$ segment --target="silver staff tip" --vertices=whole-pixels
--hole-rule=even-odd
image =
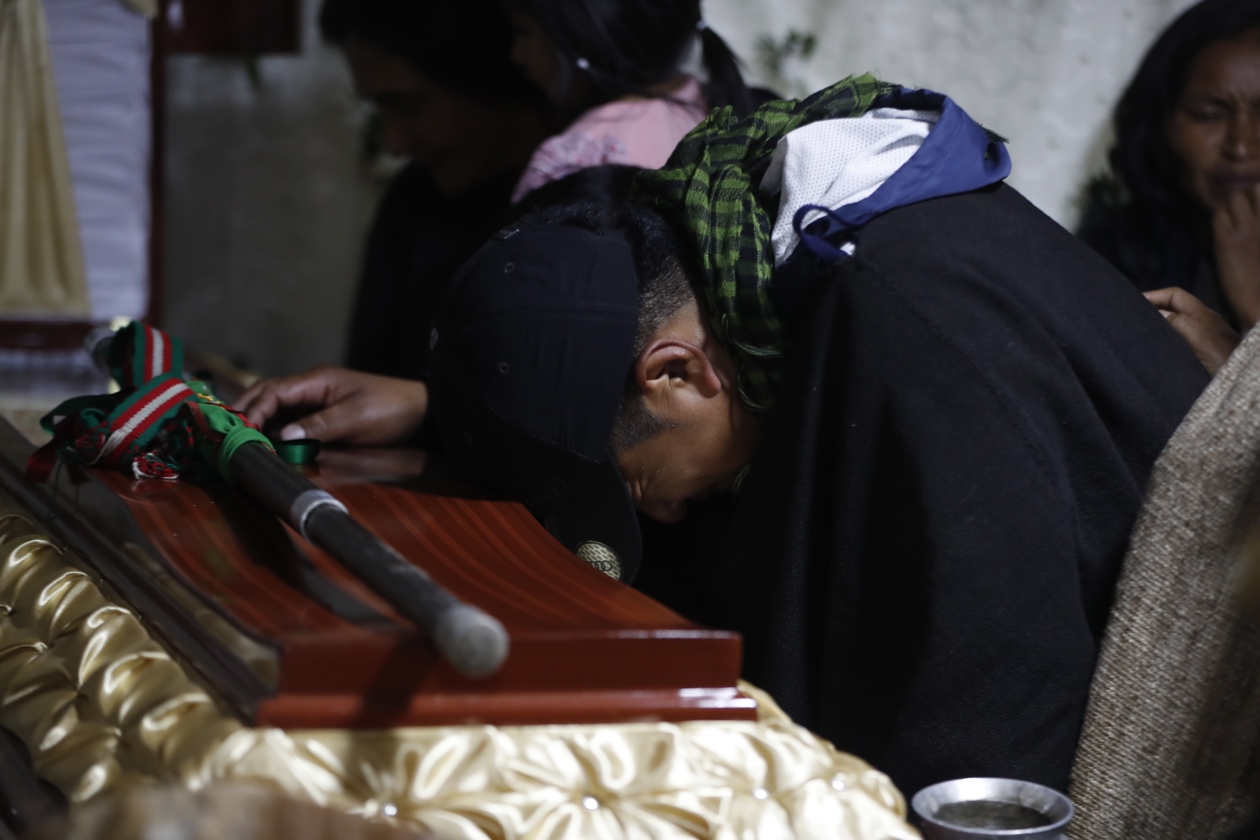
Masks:
[[[464,604],[458,604],[444,614],[434,630],[433,641],[445,659],[462,675],[477,679],[488,677],[498,671],[508,656],[510,645],[508,633],[499,621],[477,608]]]

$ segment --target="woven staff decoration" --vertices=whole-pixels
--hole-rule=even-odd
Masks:
[[[176,479],[182,476],[202,480],[218,476],[228,480],[226,465],[240,444],[253,440],[272,447],[264,435],[242,415],[214,397],[204,382],[183,379],[183,353],[181,341],[135,320],[117,333],[109,347],[106,362],[120,389],[116,394],[84,396],[67,400],[41,419],[41,426],[54,437],[28,460],[27,475],[38,482],[46,480],[59,460],[70,464],[98,466],[128,471],[138,478]]]

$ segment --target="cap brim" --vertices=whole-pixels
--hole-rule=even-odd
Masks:
[[[506,491],[519,500],[564,546],[601,570],[618,572],[613,576],[624,582],[631,582],[640,567],[642,544],[638,521],[628,489],[609,449],[600,461],[593,464],[557,447],[535,439],[507,425],[456,382],[447,382],[437,415],[447,454],[474,482]],[[599,549],[603,545],[615,558],[615,562]]]

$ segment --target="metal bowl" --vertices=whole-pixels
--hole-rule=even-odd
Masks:
[[[926,840],[974,840],[978,838],[1011,838],[1015,840],[1052,840],[1061,836],[1074,815],[1074,807],[1066,796],[1050,788],[1030,782],[998,778],[967,778],[938,783],[923,789],[914,795],[911,806],[922,821],[921,830]],[[1039,814],[1047,824],[1024,828],[1003,827],[999,818],[1013,809],[1004,806],[1021,806]],[[1001,803],[988,809],[980,803]]]

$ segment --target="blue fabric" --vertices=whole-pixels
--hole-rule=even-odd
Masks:
[[[1012,170],[1005,144],[993,137],[947,96],[930,91],[903,88],[898,92],[879,98],[873,107],[942,112],[939,119],[916,153],[868,198],[836,209],[807,204],[797,211],[793,223],[802,244],[825,262],[836,262],[848,256],[838,248],[859,228],[887,211],[933,198],[972,191],[1004,180]],[[822,210],[826,215],[801,228],[802,220],[813,210]],[[799,247],[784,264],[791,264],[803,250]]]

